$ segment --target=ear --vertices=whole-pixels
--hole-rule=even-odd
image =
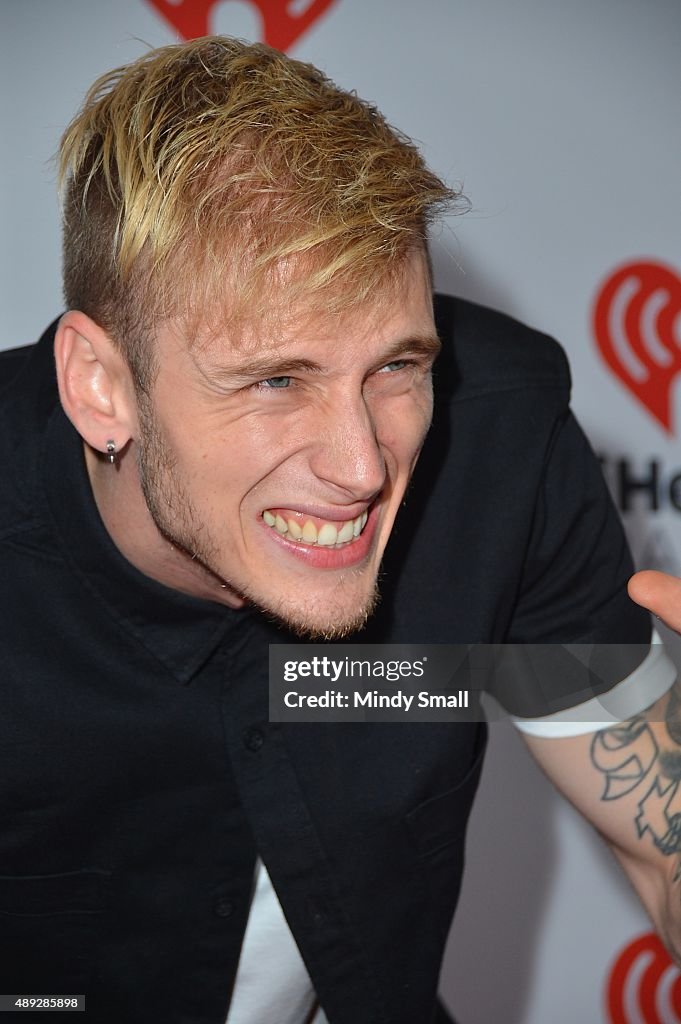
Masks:
[[[60,399],[67,415],[82,438],[95,450],[106,453],[108,441],[114,441],[116,450],[120,452],[136,432],[136,405],[131,375],[124,357],[106,332],[83,312],[71,310],[60,319],[55,338],[55,358]]]

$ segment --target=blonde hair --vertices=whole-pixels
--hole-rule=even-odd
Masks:
[[[306,303],[312,310],[338,310],[365,300],[415,248],[425,244],[428,222],[460,197],[427,168],[414,143],[390,126],[373,106],[333,84],[322,72],[268,47],[224,37],[207,37],[160,48],[97,79],[63,137],[60,152],[60,180],[64,196],[64,287],[67,306],[84,310],[113,336],[143,385],[149,370],[149,336],[158,320],[176,316],[199,324],[209,314],[229,319],[264,316],[273,304]]]

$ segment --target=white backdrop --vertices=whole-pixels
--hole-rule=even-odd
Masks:
[[[469,215],[445,225],[434,245],[438,287],[493,305],[557,336],[569,351],[575,379],[574,406],[600,454],[640,565],[681,569],[681,450],[681,408],[676,400],[681,301],[680,92],[681,6],[677,0],[482,0],[467,4],[435,0],[273,0],[263,2],[164,0],[170,16],[207,9],[211,31],[263,39],[262,7],[276,43],[286,19],[321,14],[289,47],[289,53],[322,66],[335,80],[377,103],[393,122],[418,140],[434,169],[463,186],[474,207]],[[657,1007],[636,1005],[642,972],[654,953],[638,957],[607,1010],[606,981],[620,951],[649,929],[645,919],[603,849],[530,764],[510,726],[496,725],[472,826],[463,901],[451,936],[442,982],[445,998],[465,1024],[674,1024],[681,1019],[681,999],[672,1009],[672,973],[657,986]],[[60,309],[59,222],[51,161],[60,133],[97,74],[178,37],[150,0],[5,0],[0,6],[0,63],[3,142],[0,169],[0,348],[32,342]],[[647,277],[628,271],[601,319],[601,345],[610,345],[610,365],[600,356],[592,323],[593,306],[604,283],[624,264],[654,264]],[[668,398],[671,412],[665,423],[658,413]]]

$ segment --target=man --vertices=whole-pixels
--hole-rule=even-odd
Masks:
[[[267,707],[267,645],[299,638],[377,642],[649,644],[648,618],[626,598],[629,556],[593,455],[568,411],[569,373],[556,343],[498,314],[451,299],[431,300],[425,229],[436,211],[457,198],[425,166],[416,149],[372,108],[307,66],[266,48],[216,37],[160,49],[96,82],[63,139],[65,313],[34,349],[5,355],[5,410],[0,438],[8,467],[1,522],[5,568],[3,828],[0,843],[3,943],[0,970],[4,991],[85,992],[91,1020],[137,1022],[404,1024],[439,1020],[435,991],[443,948],[459,891],[465,827],[484,755],[485,726],[460,723],[270,724]],[[613,842],[660,928],[679,948],[669,899],[674,857],[636,834],[634,797],[603,801],[603,768],[590,754],[599,701],[552,678],[515,696],[498,691],[548,773]],[[659,651],[642,655],[615,687],[623,719],[666,697],[674,677]],[[658,706],[650,726],[660,774],[669,739]]]

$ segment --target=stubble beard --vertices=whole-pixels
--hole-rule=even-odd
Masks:
[[[375,578],[364,600],[349,614],[342,599],[342,592],[346,587],[347,576],[342,576],[337,583],[338,597],[324,602],[323,606],[309,603],[302,593],[300,601],[285,597],[274,600],[252,591],[247,582],[239,583],[227,579],[219,568],[219,546],[198,513],[183,483],[176,459],[159,426],[149,396],[142,393],[138,395],[140,435],[136,451],[139,480],[147,508],[157,529],[167,542],[194,567],[198,566],[215,585],[217,601],[221,601],[221,592],[229,591],[260,610],[271,620],[305,640],[340,640],[363,628],[379,601],[378,585]],[[363,573],[362,568],[350,571],[355,575]]]

